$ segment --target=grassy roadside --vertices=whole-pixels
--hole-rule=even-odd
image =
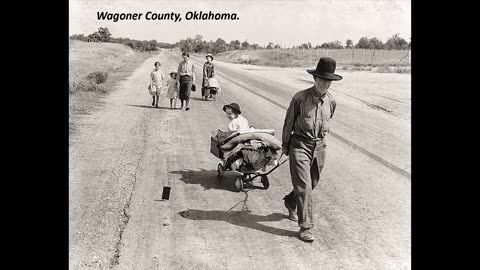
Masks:
[[[103,104],[102,99],[115,88],[116,83],[124,79],[129,75],[148,58],[159,52],[141,52],[135,51],[125,45],[109,43],[89,43],[74,40],[70,42],[69,55],[69,134],[73,134],[78,129],[78,122],[81,117],[98,109]]]
[[[230,63],[247,64],[265,66],[288,67],[295,67],[314,68],[319,58],[323,56],[329,56],[336,59],[338,69],[355,71],[359,70],[376,72],[381,73],[410,73],[409,54],[408,50],[403,51],[395,50],[355,50],[347,49],[337,50],[315,49],[309,50],[281,49],[274,49],[270,50],[246,50],[230,51],[215,55],[216,60]]]

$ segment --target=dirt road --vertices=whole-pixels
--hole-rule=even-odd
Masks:
[[[315,190],[314,209],[316,242],[305,243],[297,239],[298,224],[287,219],[282,197],[292,189],[289,175],[288,162],[270,175],[270,188],[265,191],[257,180],[253,183],[259,187],[238,193],[234,191],[234,173],[225,172],[223,184],[217,185],[216,168],[219,160],[209,153],[211,131],[220,128],[224,130],[228,122],[222,110],[223,104],[238,102],[250,124],[258,128],[272,128],[279,139],[287,106],[293,94],[311,85],[311,76],[302,69],[264,68],[215,62],[223,92],[215,102],[202,101],[200,91],[192,93],[191,111],[170,110],[164,91],[159,108],[152,108],[147,90],[148,76],[156,60],[161,61],[164,73],[175,70],[181,57],[165,51],[147,61],[129,77],[118,83],[116,91],[106,98],[103,109],[84,118],[77,133],[70,138],[70,184],[69,188],[70,232],[70,269],[410,269],[411,228],[410,129],[410,76],[402,74],[378,74],[363,72],[339,72],[345,80],[332,83],[331,91],[338,103],[327,144],[327,161],[319,184]],[[192,57],[197,66],[197,87],[201,82],[201,69],[204,59]],[[172,187],[170,200],[161,200],[163,186]]]

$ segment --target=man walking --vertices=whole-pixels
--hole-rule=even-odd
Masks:
[[[314,86],[296,93],[291,100],[284,123],[282,137],[282,153],[289,156],[291,177],[294,190],[284,197],[284,203],[289,212],[289,219],[299,222],[300,230],[298,236],[301,240],[310,242],[315,240],[311,230],[314,226],[313,219],[313,201],[312,192],[319,180],[322,169],[324,165],[326,150],[325,136],[329,131],[329,120],[333,115],[336,107],[336,103],[332,95],[327,91],[332,81],[342,80],[341,76],[334,74],[336,66],[335,59],[328,57],[322,57],[319,61],[316,68],[307,70],[314,77]]]

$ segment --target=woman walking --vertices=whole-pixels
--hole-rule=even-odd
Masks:
[[[202,99],[207,101],[210,96],[210,90],[208,86],[208,79],[214,77],[214,64],[212,63],[213,59],[213,55],[209,53],[209,54],[206,55],[207,62],[204,63],[203,70],[202,90]]]
[[[195,81],[194,65],[192,61],[189,61],[189,52],[183,52],[182,55],[183,59],[180,63],[178,68],[177,77],[177,83],[179,86],[179,97],[181,101],[181,109],[183,109],[183,105],[185,100],[185,111],[189,111],[189,100],[192,87]]]

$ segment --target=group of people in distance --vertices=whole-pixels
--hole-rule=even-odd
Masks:
[[[183,60],[179,64],[177,71],[173,71],[169,73],[170,77],[167,81],[165,85],[167,89],[167,96],[170,100],[170,109],[176,109],[177,99],[180,99],[181,103],[180,109],[183,110],[185,104],[185,111],[189,111],[190,109],[189,105],[191,92],[196,90],[195,83],[195,65],[189,58],[190,56],[188,52],[183,52],[182,55]],[[158,107],[159,98],[163,87],[164,75],[160,68],[161,64],[158,60],[154,64],[154,68],[150,74],[149,92],[152,97],[152,106]],[[215,67],[213,63],[213,54],[207,54],[206,57],[207,60],[204,64],[202,78],[202,99],[207,101],[210,96],[208,89],[208,79],[215,77]]]

